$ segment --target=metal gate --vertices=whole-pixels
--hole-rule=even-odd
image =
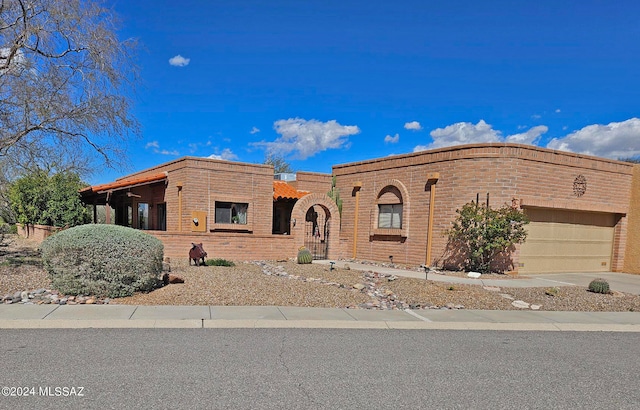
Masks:
[[[305,232],[304,245],[311,253],[314,260],[328,259],[329,233],[329,224],[330,218],[327,218],[325,210],[321,206],[315,205],[308,209],[305,218]]]

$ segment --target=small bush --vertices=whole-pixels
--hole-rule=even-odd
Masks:
[[[163,245],[158,239],[138,230],[121,226],[92,224],[74,227],[57,233],[47,238],[41,245],[44,268],[48,271],[53,287],[65,294],[74,295],[80,294],[114,298],[128,296],[137,291],[149,291],[158,285],[162,271]]]
[[[208,259],[210,260],[206,260],[205,265],[208,266],[218,266],[228,267],[232,267],[236,266],[234,262],[223,259]]]
[[[553,287],[545,289],[545,294],[549,296],[554,296],[552,297],[558,296],[559,292],[559,288],[557,287]]]
[[[590,282],[588,286],[588,290],[595,293],[607,294],[611,293],[610,288],[608,283],[605,279],[599,278]]]

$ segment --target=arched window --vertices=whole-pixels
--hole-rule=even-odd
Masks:
[[[386,186],[380,193],[377,201],[378,209],[378,216],[377,229],[402,229],[403,211],[402,195],[399,190],[399,189],[394,186]]]
[[[404,238],[408,237],[409,229],[409,196],[406,188],[399,180],[391,179],[382,184],[382,188],[377,193],[373,210],[373,217],[371,222],[372,228],[371,236],[374,238],[379,236],[388,238],[393,237]]]

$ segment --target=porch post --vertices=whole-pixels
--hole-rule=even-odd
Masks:
[[[359,194],[362,186],[362,182],[358,180],[354,185],[353,189],[355,197],[355,207],[354,226],[353,241],[353,245],[352,258],[356,260],[357,252],[358,228],[359,206]]]
[[[426,252],[425,266],[430,267],[431,265],[431,250],[432,246],[433,226],[434,212],[435,206],[436,184],[439,178],[439,173],[429,173],[427,176],[428,179],[427,184],[430,190],[429,210],[428,225]]]

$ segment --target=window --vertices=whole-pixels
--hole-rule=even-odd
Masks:
[[[138,203],[138,229],[148,230],[149,228],[149,204],[147,203]]]
[[[158,225],[157,229],[162,231],[166,231],[166,203],[162,203],[157,205],[157,217]]]
[[[403,207],[402,204],[378,204],[379,209],[378,228],[387,229],[402,229],[402,211]]]
[[[215,205],[215,223],[231,223],[245,225],[247,224],[247,217],[248,203],[216,202]]]

